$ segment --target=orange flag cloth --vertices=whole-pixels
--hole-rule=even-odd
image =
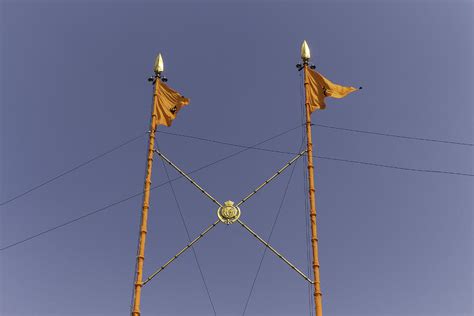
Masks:
[[[156,124],[159,125],[171,126],[172,122],[176,117],[178,112],[180,111],[182,107],[189,104],[189,99],[184,97],[164,83],[157,79],[155,89],[155,112],[157,116]]]
[[[307,101],[309,104],[311,113],[318,109],[325,109],[326,105],[324,101],[325,97],[342,98],[346,96],[350,93],[359,89],[356,88],[338,85],[332,82],[317,72],[306,67],[305,68],[305,74],[306,82],[309,86],[307,90]]]

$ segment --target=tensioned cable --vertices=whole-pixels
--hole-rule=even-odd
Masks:
[[[139,139],[149,132],[145,132],[126,141],[104,152],[99,154],[88,160],[79,164],[74,167],[63,172],[35,186],[11,198],[0,203],[0,206],[3,206],[34,191],[62,177],[89,164],[96,160],[101,158],[129,144]]]
[[[197,242],[202,238],[217,225],[222,222],[218,219],[204,230],[201,234],[188,244],[174,256],[158,269],[147,278],[143,283],[143,285],[145,285],[149,282],[161,272],[175,260],[190,248]]]
[[[240,206],[257,193],[264,187],[267,185],[282,173],[282,172],[293,164],[307,152],[306,148],[305,150],[301,151],[300,153],[287,163],[269,178],[266,180],[260,185],[245,197],[237,203],[236,207]]]
[[[133,138],[121,144],[82,163],[33,187],[7,200],[0,203],[0,207],[5,205],[15,200],[60,178],[102,157],[130,143],[144,135],[142,134],[134,138]],[[457,145],[474,147],[473,143],[460,142],[454,141],[449,141],[429,138],[425,138],[386,133],[355,129],[352,129],[322,124],[313,124],[314,126],[344,131],[375,135],[389,137],[420,141],[433,142]],[[167,134],[178,136],[190,137],[195,139],[208,140],[192,136],[160,131],[157,132]],[[224,142],[212,141],[217,143],[228,144]]]
[[[238,144],[227,142],[206,138],[193,136],[191,135],[176,133],[169,132],[159,131],[159,133],[175,136],[193,139],[209,142],[214,143],[231,146],[241,148],[249,148],[250,150],[249,146]],[[252,148],[251,149],[270,152],[288,154],[290,153],[286,151],[284,151],[262,148],[251,146]]]
[[[204,189],[195,181],[190,177],[175,164],[170,160],[162,153],[157,149],[153,151],[159,155],[159,156],[171,166],[180,174],[185,178],[194,186],[199,190],[207,197],[218,206],[222,207],[221,203],[219,202]]]
[[[269,249],[279,258],[285,263],[293,270],[309,283],[314,284],[314,281],[313,281],[300,270],[273,247],[254,231],[246,224],[240,219],[237,219],[236,222],[238,223],[245,229],[254,237]]]
[[[345,159],[333,157],[324,156],[320,156],[314,155],[313,157],[318,159],[322,159],[342,162],[367,165],[379,167],[395,169],[416,172],[434,173],[443,174],[455,175],[460,176],[468,176],[472,177],[474,174],[448,171],[442,170],[428,169],[414,168],[402,167],[394,165],[390,165],[370,162]],[[254,146],[250,148],[244,145],[226,142],[218,141],[212,139],[190,136],[191,135],[178,134],[166,132],[162,132],[170,135],[189,138],[198,139],[204,141],[237,147],[277,153],[286,154],[296,155],[297,153],[293,152],[262,148]]]
[[[314,124],[315,126],[320,127],[345,131],[352,132],[382,136],[405,139],[421,141],[432,142],[442,143],[449,144],[465,146],[474,146],[474,144],[473,143],[469,143],[453,141],[440,140],[438,139],[424,138],[409,136],[400,135],[387,133],[376,132],[364,130],[344,128],[342,127],[333,126],[321,124]]]
[[[385,133],[369,131],[365,130],[353,129],[346,128],[316,123],[311,124],[318,127],[339,130],[349,132],[368,134],[397,138],[413,140],[420,141],[433,142],[450,144],[473,147],[474,144],[470,143],[452,141],[448,141],[436,139],[415,137],[411,136],[406,136],[394,134]],[[195,139],[200,140],[207,140],[209,139],[199,137],[176,133],[163,131],[159,131],[159,133],[167,134],[177,136],[181,136]],[[215,140],[212,141],[216,143],[228,144],[228,143]]]
[[[165,163],[163,160],[161,160],[163,165],[164,170],[175,201],[180,218],[185,230],[187,237],[189,243],[191,243],[191,237],[184,217],[175,191]],[[211,307],[213,311],[214,315],[218,315],[216,313],[215,307],[212,300],[208,286],[206,281],[194,247],[191,247],[197,266],[201,276],[202,281],[210,303]],[[158,143],[156,146],[159,151]]]
[[[110,153],[134,141],[145,134],[142,134],[125,142],[78,165],[66,171],[43,182],[11,198],[0,203],[0,207],[5,205],[32,192],[74,171],[96,160],[101,158]],[[441,140],[437,139],[408,136],[386,133],[355,129],[352,129],[321,124],[314,124],[314,126],[345,131],[383,136],[421,141],[433,142],[451,144],[465,146],[474,146],[474,144],[462,142]],[[161,131],[157,131],[160,133],[186,137],[209,141],[208,139],[203,139],[203,138],[180,134]],[[218,141],[214,140],[213,142],[229,145],[228,143]]]
[[[100,208],[76,218],[65,222],[56,226],[50,228],[39,233],[33,235],[4,247],[0,248],[0,251],[3,251],[33,239],[68,225],[98,213],[117,205],[123,203],[136,197],[140,196],[144,193],[142,192],[135,194],[130,196],[126,198],[115,202]]]
[[[345,162],[350,163],[367,165],[372,166],[387,168],[402,170],[407,171],[419,172],[432,173],[444,174],[462,176],[466,176],[473,177],[474,174],[455,172],[440,170],[427,169],[413,168],[403,167],[391,165],[361,161],[352,160],[332,157],[322,156],[312,156],[319,159],[323,159],[327,160]]]
[[[13,243],[7,246],[0,248],[0,252],[5,250],[23,243],[55,230],[63,227],[98,213],[106,210],[109,208],[125,202],[136,197],[141,196],[144,194],[142,190],[141,192],[131,195],[121,200],[112,203],[105,206],[63,223],[21,240]],[[242,153],[264,143],[274,139],[290,132],[301,127],[303,125],[299,125],[259,142],[252,146],[235,152],[200,167],[188,173],[188,174],[192,174],[199,171]],[[150,188],[150,191],[162,186],[168,184],[168,181],[157,185]],[[183,178],[182,175],[171,180],[172,182],[177,180]]]
[[[288,190],[296,165],[295,163],[291,170],[283,195],[278,209],[270,231],[269,235],[267,239],[267,243],[270,243],[277,222],[283,206]],[[248,295],[245,304],[243,311],[242,316],[244,316],[248,307],[255,285],[257,279],[263,263],[268,248],[264,246],[264,250],[262,255],[255,275]],[[300,146],[300,149],[304,146]]]

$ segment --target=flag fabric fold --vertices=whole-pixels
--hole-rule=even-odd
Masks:
[[[327,97],[338,98],[342,98],[346,96],[350,93],[359,89],[347,86],[342,86],[334,83],[329,80],[316,71],[308,68],[310,67],[305,67],[305,84],[308,84],[309,88],[306,90],[307,96],[307,102],[309,103],[310,111],[311,113],[318,109],[326,109],[325,98]]]
[[[157,80],[155,86],[155,99],[154,110],[157,116],[156,121],[156,125],[163,125],[168,127],[171,126],[172,122],[176,117],[178,113],[182,107],[189,104],[189,99],[184,97],[176,91],[172,89],[167,85],[159,80]]]

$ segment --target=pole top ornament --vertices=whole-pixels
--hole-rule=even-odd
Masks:
[[[304,40],[301,46],[301,58],[303,62],[296,65],[296,66],[299,72],[300,71],[306,66],[308,66],[312,69],[315,69],[316,67],[312,64],[309,63],[309,62],[311,55],[309,47],[306,41],[307,40]]]
[[[155,74],[159,74],[163,72],[164,70],[164,64],[163,59],[161,54],[160,52],[156,58],[154,66],[154,70]]]
[[[168,79],[163,75],[162,74],[164,71],[164,64],[163,59],[161,53],[159,53],[155,60],[154,67],[154,75],[148,78],[148,81],[153,83],[154,84],[155,84],[157,79],[161,79],[161,81],[166,82],[167,82]]]
[[[304,40],[301,46],[301,57],[304,62],[308,62],[311,56],[310,55],[310,50],[308,45],[306,41],[307,40]]]

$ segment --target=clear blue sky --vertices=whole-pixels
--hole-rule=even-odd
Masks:
[[[1,166],[0,201],[6,200],[148,129],[152,89],[148,81],[156,54],[162,52],[170,85],[192,100],[169,129],[162,130],[246,145],[250,145],[301,124],[301,78],[296,69],[301,42],[306,38],[312,50],[312,61],[321,73],[337,83],[365,87],[342,100],[329,100],[327,110],[312,114],[314,123],[425,138],[473,143],[474,9],[473,1],[260,1],[184,2],[34,1],[1,1],[1,112],[0,116]],[[473,314],[473,177],[402,170],[323,159],[316,159],[316,177],[322,290],[325,315],[405,316],[465,316]],[[64,227],[0,252],[1,277],[0,315],[128,315],[131,296],[141,198],[137,197]],[[1,207],[1,248],[143,190],[146,137]],[[473,147],[393,138],[314,127],[316,155],[410,168],[473,174]],[[194,247],[218,315],[241,315],[264,248],[238,225],[221,225]],[[192,251],[186,253],[143,289],[142,315],[213,315]],[[292,155],[250,150],[192,175],[221,202],[242,198],[290,159]],[[308,284],[271,254],[267,252],[245,315],[308,315]],[[168,184],[152,192],[144,275],[149,275],[187,243],[187,238]],[[302,270],[307,272],[304,190],[304,167],[301,160],[296,166],[271,242]],[[189,171],[239,150],[233,147],[158,133],[159,147],[182,169]],[[290,175],[291,168],[242,207],[242,219],[267,239]],[[173,184],[192,238],[216,219],[216,207],[183,179]],[[298,151],[303,135],[299,129],[261,146],[282,151]],[[161,160],[155,159],[153,185],[167,181]]]

